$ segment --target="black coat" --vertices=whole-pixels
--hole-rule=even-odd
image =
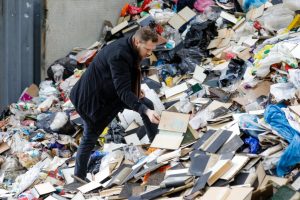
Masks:
[[[103,48],[96,56],[80,79],[73,88],[71,92],[70,99],[78,112],[84,120],[102,128],[107,125],[116,115],[120,110],[126,107],[140,113],[140,114],[145,113],[147,107],[143,104],[142,104],[137,96],[134,92],[137,84],[137,73],[141,72],[136,68],[139,64],[139,60],[138,52],[133,48],[132,37],[124,37]]]

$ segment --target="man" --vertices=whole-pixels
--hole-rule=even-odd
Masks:
[[[156,33],[148,27],[143,27],[136,32],[132,37],[124,37],[103,48],[96,56],[84,74],[74,87],[71,92],[70,98],[76,109],[84,121],[84,132],[77,152],[75,170],[75,176],[85,180],[87,172],[87,164],[91,153],[99,136],[107,125],[111,122],[116,115],[125,108],[131,109],[139,113],[143,120],[147,135],[152,142],[156,133],[160,117],[154,110],[153,103],[144,97],[144,93],[140,90],[141,72],[139,64],[141,60],[151,55],[152,51],[156,48],[158,37]]]

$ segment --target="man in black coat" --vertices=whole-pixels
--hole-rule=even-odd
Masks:
[[[143,92],[140,88],[141,80],[141,72],[139,64],[141,60],[151,55],[152,51],[156,48],[156,44],[158,40],[158,34],[148,27],[143,27],[136,32],[133,36],[122,38],[103,48],[96,56],[91,64],[74,87],[71,92],[70,98],[74,106],[84,121],[84,131],[77,153],[74,175],[84,180],[87,173],[87,164],[91,153],[99,136],[107,125],[111,122],[116,115],[125,108],[131,109],[139,113],[143,120],[148,138],[152,141],[157,132],[157,124],[159,123],[160,117],[154,110],[153,104],[150,100],[145,98]]]

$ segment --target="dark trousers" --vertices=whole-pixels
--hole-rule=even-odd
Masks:
[[[82,179],[85,179],[87,172],[87,165],[92,151],[100,135],[108,124],[105,124],[105,126],[99,127],[96,126],[86,122],[84,122],[84,130],[79,147],[77,150],[75,169],[74,175]],[[158,129],[158,125],[151,123],[147,115],[143,114],[141,116],[145,127],[146,133],[148,136],[150,141],[153,141]],[[150,109],[154,110],[154,107],[153,102],[146,98],[142,98],[144,99],[141,99],[142,103],[144,104]]]

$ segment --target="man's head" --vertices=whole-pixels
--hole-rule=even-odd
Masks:
[[[143,59],[151,55],[153,50],[156,48],[156,45],[158,41],[158,36],[156,32],[150,28],[148,27],[143,27],[136,31],[136,32],[133,37],[133,41],[134,45],[138,52],[140,57]]]

